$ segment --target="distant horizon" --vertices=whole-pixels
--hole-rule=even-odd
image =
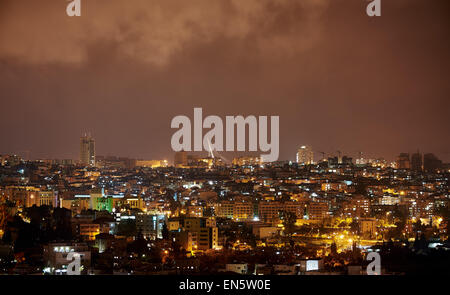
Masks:
[[[134,160],[166,160],[170,163],[173,163],[175,152],[171,150],[171,156],[167,157],[147,157],[123,155],[103,153],[96,153],[96,157],[109,157],[126,158]],[[258,153],[252,152],[219,152],[219,155],[230,156],[230,162],[233,158],[242,157],[255,157],[259,156]],[[376,156],[366,155],[363,151],[363,159],[382,159],[386,160],[388,164],[396,161],[400,153],[408,153],[411,155],[417,152],[417,150],[411,152],[405,151],[400,152],[391,158],[380,156]],[[29,161],[46,160],[68,160],[79,161],[79,155],[70,157],[58,157],[54,156],[46,157],[33,157],[31,152]],[[440,160],[444,163],[450,163],[450,160],[447,160],[436,153],[431,151],[419,151],[422,155],[430,153],[435,155]],[[18,153],[10,152],[11,153],[0,152],[0,155],[16,155],[27,161],[26,155]],[[356,159],[359,159],[358,155],[347,154],[345,151],[341,151],[341,156],[351,157],[354,163]],[[321,152],[314,152],[314,162],[316,163],[322,160]],[[203,155],[207,156],[209,154],[205,151],[198,152],[194,151],[185,151],[189,154]],[[289,161],[296,162],[295,157],[295,152],[292,157],[292,159],[278,159],[278,161]],[[339,155],[335,153],[333,154],[326,154],[325,159],[336,157]]]

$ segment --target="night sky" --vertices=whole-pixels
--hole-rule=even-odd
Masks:
[[[354,157],[361,151],[368,157],[384,157],[391,161],[401,152],[433,152],[444,161],[450,161],[450,0],[382,0],[382,17],[369,18],[365,13],[366,0],[82,0],[82,17],[68,17],[65,12],[68,2],[64,0],[0,0],[0,154],[17,153],[25,156],[25,151],[30,151],[31,158],[78,158],[80,135],[90,131],[96,140],[97,155],[112,155],[151,159],[174,159],[169,140],[176,130],[170,128],[171,119],[177,115],[186,115],[193,119],[193,107],[202,107],[204,115],[276,115],[280,116],[280,160],[294,160],[296,149],[301,145],[310,144],[316,152],[323,151],[335,155],[337,150]]]

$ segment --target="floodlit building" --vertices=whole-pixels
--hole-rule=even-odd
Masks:
[[[374,218],[363,218],[359,220],[359,229],[361,236],[371,239],[371,238],[375,238],[376,234],[376,219]]]
[[[166,160],[136,160],[136,166],[139,167],[156,168],[163,167],[167,167],[168,165],[168,161]]]
[[[311,146],[302,146],[297,150],[296,161],[297,163],[306,165],[313,164],[314,162],[314,158],[313,151]]]
[[[248,166],[261,165],[262,163],[261,158],[259,157],[237,157],[239,158],[234,158],[232,162],[233,165],[242,166]]]
[[[181,244],[186,251],[205,251],[209,249],[214,249],[218,248],[218,230],[214,218],[184,218],[182,219],[169,220],[169,228],[174,236],[175,240]]]
[[[244,263],[239,263],[241,264],[226,264],[226,266],[225,270],[228,272],[232,272],[240,274],[247,274],[248,270],[248,264]]]

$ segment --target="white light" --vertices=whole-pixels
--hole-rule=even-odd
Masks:
[[[306,271],[318,270],[319,269],[318,262],[317,260],[308,260],[306,264]]]

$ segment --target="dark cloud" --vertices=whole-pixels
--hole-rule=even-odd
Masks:
[[[90,130],[96,138],[98,154],[112,154],[145,158],[171,158],[170,138],[173,132],[170,128],[170,121],[174,115],[185,114],[192,117],[193,107],[203,107],[205,115],[280,115],[280,159],[294,159],[296,146],[309,143],[317,151],[335,153],[338,149],[354,156],[359,151],[392,159],[398,152],[419,150],[434,152],[445,160],[450,161],[449,118],[448,114],[450,86],[449,2],[444,0],[383,1],[382,17],[370,18],[365,15],[365,1],[287,1],[205,1],[83,1],[83,17],[71,19],[65,15],[65,1],[0,1],[0,137],[0,153],[30,150],[33,157],[77,157],[79,134]]]

